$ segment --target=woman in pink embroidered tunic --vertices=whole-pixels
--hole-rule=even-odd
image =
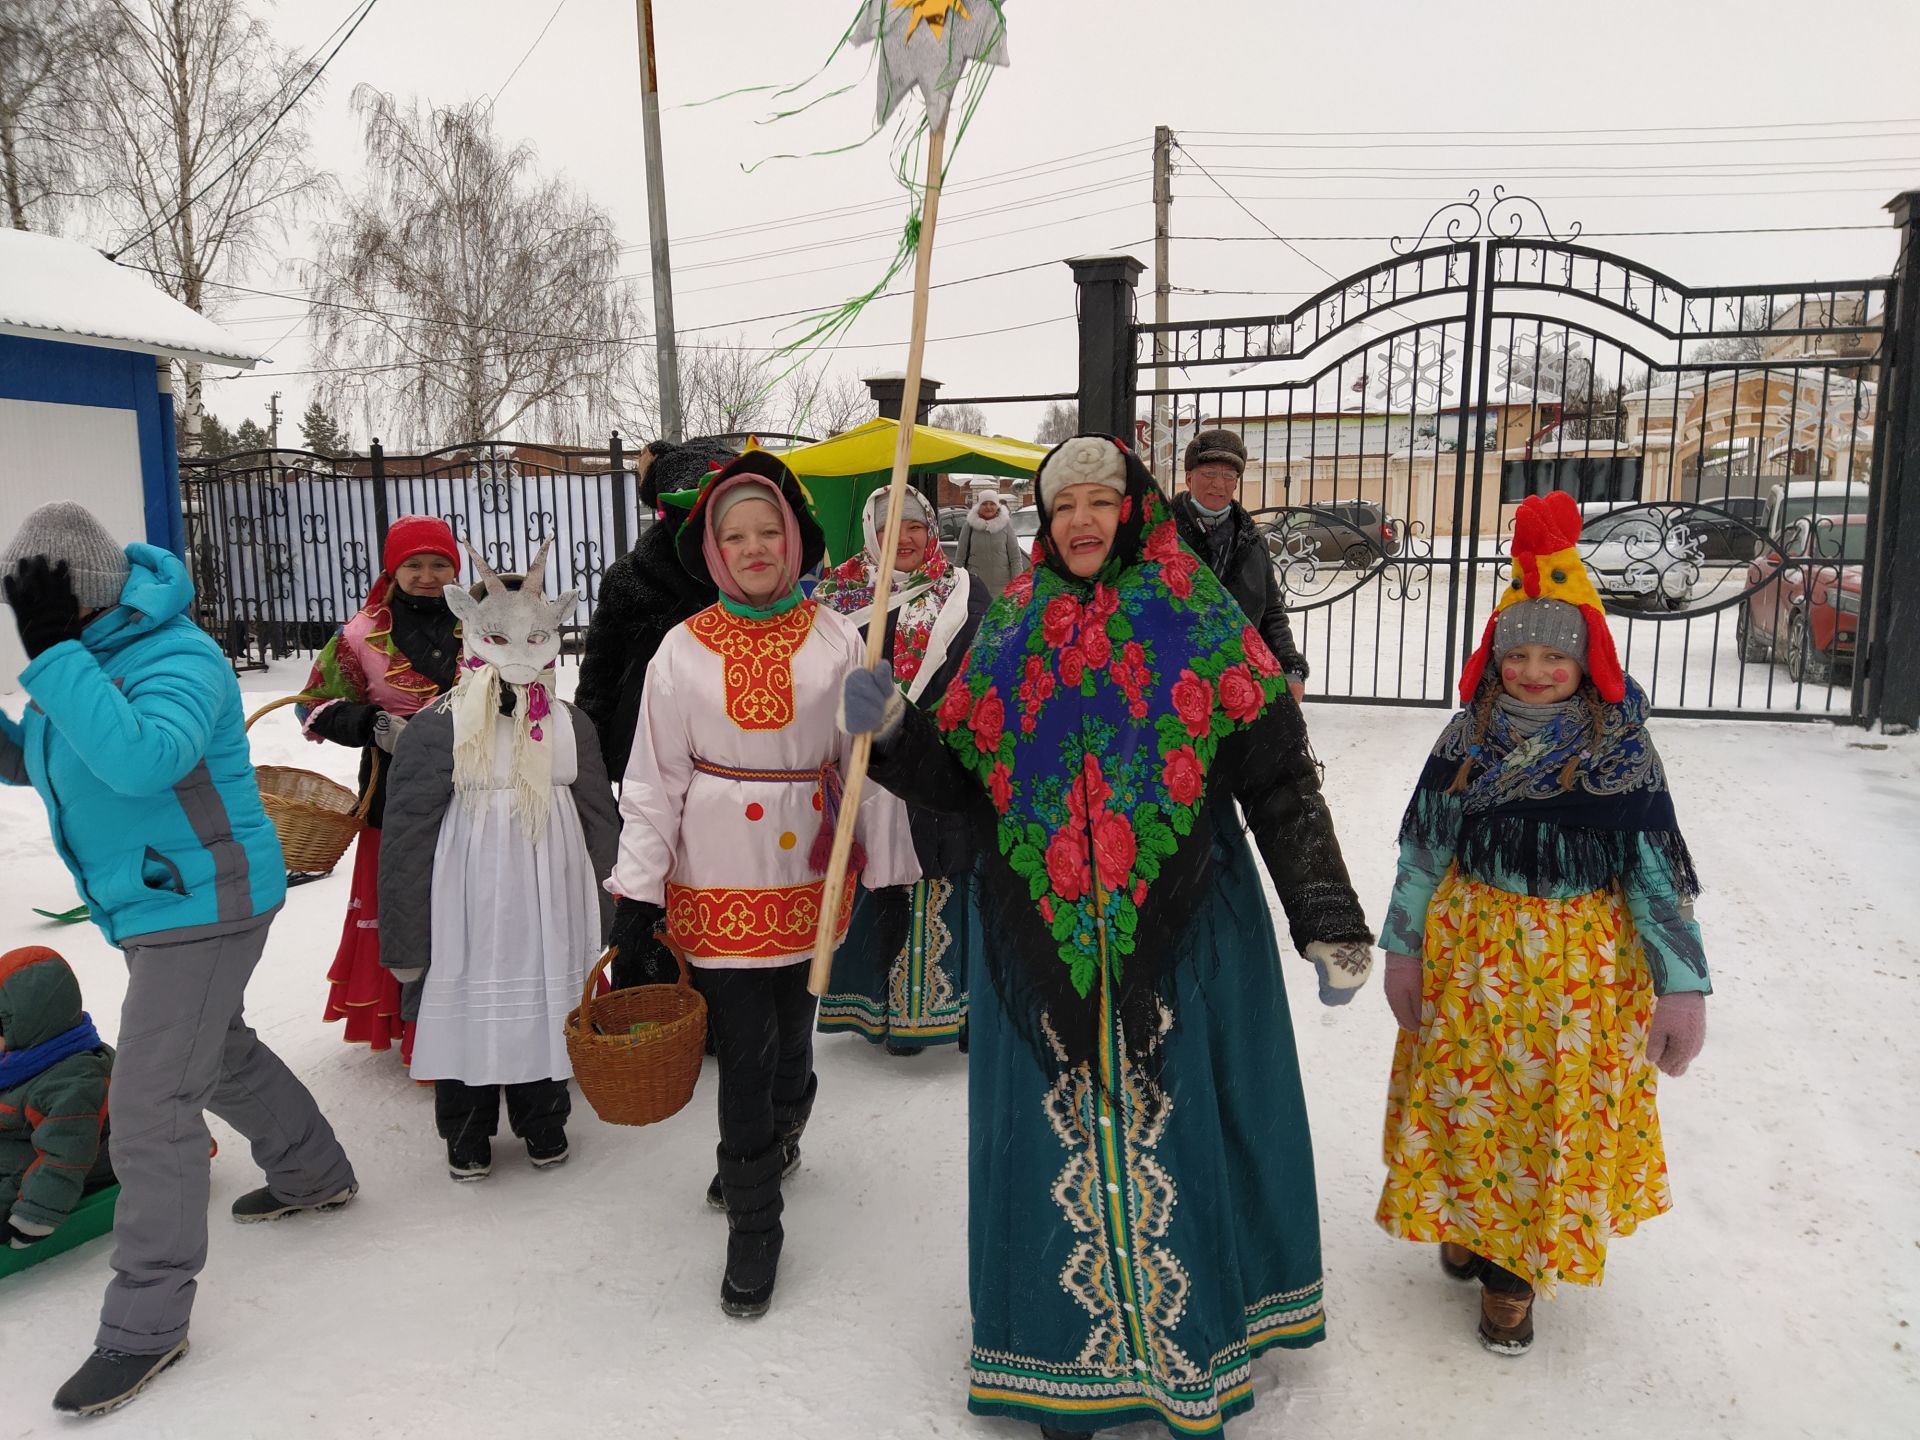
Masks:
[[[796,577],[817,562],[825,545],[790,471],[767,452],[752,451],[713,476],[679,534],[681,560],[691,573],[711,576],[722,599],[668,633],[652,663],[621,796],[623,831],[610,889],[620,896],[611,943],[649,953],[644,973],[664,981],[674,965],[651,938],[661,925],[685,955],[705,999],[720,1072],[719,1174],[709,1193],[730,1215],[722,1307],[736,1317],[763,1314],[770,1304],[782,1242],[780,1181],[798,1165],[798,1143],[818,1087],[812,1071],[813,999],[806,986],[847,742],[835,723],[843,678],[865,665],[858,631],[843,617],[801,597]],[[869,887],[910,883],[919,873],[901,807],[872,789],[861,805],[856,860]],[[850,889],[835,921],[843,936],[851,906]]]
[[[362,748],[360,788],[373,787],[366,825],[358,838],[350,893],[341,939],[328,974],[329,992],[323,1020],[345,1020],[343,1039],[384,1052],[399,1037],[403,1062],[410,1063],[414,1025],[401,1019],[401,987],[380,963],[378,896],[379,859],[388,766],[375,767],[375,755],[389,759],[410,716],[453,686],[460,650],[459,626],[442,594],[458,577],[457,545],[450,527],[440,518],[410,514],[392,522],[383,545],[383,567],[362,607],[318,656],[298,709],[307,738]]]

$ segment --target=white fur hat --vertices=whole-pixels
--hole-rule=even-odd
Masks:
[[[1050,507],[1059,492],[1067,486],[1085,483],[1103,484],[1124,495],[1127,481],[1125,460],[1118,446],[1110,439],[1092,436],[1078,436],[1064,442],[1043,462],[1037,476],[1037,488],[1042,505]]]

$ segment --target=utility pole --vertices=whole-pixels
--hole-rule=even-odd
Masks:
[[[1169,260],[1173,131],[1164,125],[1155,128],[1153,174],[1155,221],[1155,257],[1154,322],[1159,327],[1169,322],[1170,293]],[[1159,445],[1164,432],[1168,447],[1167,488],[1170,493],[1174,487],[1175,464],[1173,454],[1176,438],[1165,395],[1155,394],[1150,452],[1154,470],[1158,470]],[[1168,384],[1166,333],[1157,330],[1154,337],[1155,391],[1164,391]]]
[[[660,415],[662,438],[674,441],[682,439],[682,413],[675,338],[662,150],[661,144],[651,0],[636,0],[642,91],[642,119],[648,205]]]
[[[280,420],[280,401],[282,397],[282,392],[273,392],[270,399],[270,420],[268,432],[269,449],[278,449],[278,428]]]

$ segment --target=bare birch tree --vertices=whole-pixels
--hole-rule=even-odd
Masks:
[[[320,386],[328,405],[358,400],[370,431],[385,425],[406,440],[441,445],[539,430],[539,438],[574,437],[610,421],[641,334],[631,285],[620,276],[620,244],[611,217],[563,179],[540,173],[531,144],[508,145],[494,132],[491,108],[484,100],[438,108],[361,86],[352,99],[365,128],[367,188],[317,233],[317,260],[309,267],[310,325],[319,364],[340,371]]]
[[[251,270],[328,180],[307,163],[308,140],[301,121],[315,89],[281,114],[312,76],[306,64],[275,43],[266,24],[240,0],[112,0],[103,13],[107,33],[86,78],[92,193],[117,238],[111,248],[124,261],[147,268],[161,287],[198,312],[218,311],[218,281]],[[201,365],[184,364],[181,412],[185,454],[197,454],[202,405]]]
[[[835,372],[823,361],[810,361],[781,374],[788,362],[773,351],[754,347],[741,335],[716,341],[704,335],[681,342],[678,350],[684,434],[691,435],[743,435],[767,431],[827,438],[873,418],[873,402],[868,387],[853,377]],[[624,421],[639,435],[659,434],[660,424],[654,353],[650,346],[623,404]]]
[[[73,107],[83,98],[85,61],[99,51],[104,33],[102,0],[0,0],[0,201],[4,201],[6,223],[14,229],[52,231],[77,193],[86,136],[73,125]]]

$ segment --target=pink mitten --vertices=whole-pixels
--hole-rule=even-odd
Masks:
[[[1422,998],[1422,962],[1416,957],[1392,951],[1387,953],[1384,988],[1387,1000],[1394,1017],[1402,1029],[1417,1033],[1420,1021]]]
[[[1704,995],[1697,992],[1676,992],[1658,997],[1648,1033],[1647,1048],[1648,1057],[1664,1074],[1682,1076],[1703,1048],[1706,1030]],[[1391,987],[1391,971],[1388,982]]]

